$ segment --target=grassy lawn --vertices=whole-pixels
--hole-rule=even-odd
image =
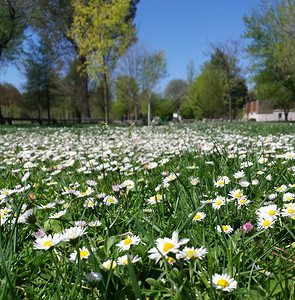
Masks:
[[[60,127],[48,126],[0,126],[0,198],[1,204],[0,249],[1,299],[232,299],[294,299],[295,223],[295,123],[250,123],[198,123],[183,125],[152,127],[105,127],[100,125]]]

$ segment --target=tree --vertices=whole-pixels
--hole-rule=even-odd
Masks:
[[[31,1],[27,0],[0,0],[0,58],[0,62],[12,60],[18,55],[24,36],[24,32],[28,25],[27,22],[28,13],[30,9],[31,5]]]
[[[135,37],[135,26],[129,18],[131,8],[131,4],[130,0],[115,0],[111,1],[97,0],[92,0],[85,2],[81,0],[77,0],[73,2],[74,14],[73,24],[70,31],[69,36],[75,41],[79,48],[79,54],[84,56],[86,60],[84,63],[90,76],[93,81],[97,81],[102,73],[104,88],[105,121],[109,124],[109,93],[108,78],[110,71],[112,71],[118,59],[132,43]]]
[[[0,84],[0,123],[3,123],[3,118],[1,106],[5,106],[7,108],[7,112],[6,117],[8,117],[12,118],[13,116],[13,109],[19,102],[21,95],[17,88],[16,89],[13,85],[6,83],[2,84]]]
[[[176,80],[171,80],[168,84],[165,90],[165,98],[173,100],[173,105],[175,109],[176,109],[178,114],[180,114],[182,103],[182,101],[186,98],[188,90],[188,85],[184,80],[178,79],[174,79]]]
[[[248,90],[245,79],[241,77],[237,77],[230,80],[230,86],[232,105],[232,111],[233,119],[235,119],[237,114],[238,109],[242,109],[247,100],[248,94]],[[226,99],[228,99],[227,93],[228,93],[227,85],[225,85],[226,95]]]
[[[167,74],[167,65],[165,57],[164,51],[156,51],[151,53],[147,53],[140,57],[138,61],[140,67],[139,74],[139,79],[142,93],[147,95],[148,103],[148,125],[152,124],[151,123],[151,98],[153,90],[159,82],[160,79],[164,78]]]
[[[212,48],[211,53],[211,57],[210,64],[212,68],[219,72],[224,78],[226,82],[227,89],[227,93],[229,108],[229,118],[232,123],[232,101],[231,88],[230,81],[238,75],[241,69],[237,65],[238,61],[237,57],[239,49],[239,45],[237,41],[228,41],[223,44],[212,44],[211,47]]]
[[[115,107],[121,111],[121,113],[125,114],[125,115],[129,113],[132,108],[133,107],[134,107],[135,119],[136,122],[138,119],[138,115],[139,105],[138,101],[139,97],[138,92],[139,94],[139,87],[135,79],[130,77],[126,75],[122,75],[120,76],[119,76],[116,82],[115,91],[116,98]],[[127,120],[127,115],[126,118]]]
[[[126,50],[124,55],[119,59],[116,72],[118,78],[122,76],[126,76],[130,79],[123,81],[127,84],[124,87],[126,93],[132,101],[134,106],[135,120],[136,121],[138,120],[140,107],[140,102],[143,100],[141,96],[143,95],[142,90],[142,86],[140,81],[142,77],[140,73],[142,69],[141,65],[143,58],[148,52],[146,48],[142,45],[137,42],[130,47]]]
[[[295,4],[291,1],[279,1],[261,2],[261,6],[251,12],[251,16],[244,16],[244,22],[246,26],[246,31],[244,36],[250,40],[246,50],[254,63],[252,67],[253,77],[256,83],[256,88],[261,96],[269,97],[273,101],[274,105],[283,108],[285,113],[285,119],[287,122],[289,109],[293,105],[295,97],[295,59],[294,24]],[[282,92],[282,97],[278,97],[278,91]]]
[[[50,109],[52,97],[51,92],[53,80],[52,80],[55,76],[56,68],[58,63],[55,58],[50,41],[43,37],[42,36],[39,45],[31,47],[33,50],[31,53],[27,54],[27,58],[24,62],[24,71],[27,81],[25,85],[25,89],[27,93],[35,95],[35,104],[38,109],[38,117],[41,118],[42,112],[43,107],[45,106],[47,110],[47,117],[50,123],[51,118]]]
[[[196,72],[194,62],[193,60],[190,60],[187,65],[187,81],[190,86],[195,80],[196,76]]]
[[[53,48],[56,52],[56,56],[62,57],[64,59],[70,58],[70,61],[73,57],[78,58],[80,63],[76,65],[80,67],[78,70],[81,78],[80,82],[81,86],[81,97],[83,118],[90,118],[89,99],[89,93],[88,88],[89,80],[88,75],[85,69],[85,65],[86,58],[82,55],[79,54],[79,48],[76,42],[69,34],[70,29],[73,23],[73,19],[74,9],[70,0],[54,0],[50,1],[46,0],[35,0],[36,4],[31,16],[30,23],[36,31],[45,35],[49,38],[54,46]]]
[[[222,114],[224,108],[223,101],[223,96],[224,86],[223,79],[220,73],[211,69],[206,63],[202,69],[202,73],[197,77],[195,81],[192,85],[189,93],[189,97],[192,109],[196,118],[203,116],[203,117],[213,119],[211,118],[217,117]]]

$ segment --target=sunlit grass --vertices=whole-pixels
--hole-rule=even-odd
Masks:
[[[1,294],[3,299],[118,299],[288,299],[294,298],[294,228],[295,208],[293,203],[295,195],[294,123],[261,124],[251,123],[198,123],[175,126],[121,128],[98,126],[63,128],[44,127],[36,128],[24,128],[4,127],[0,129],[1,178],[0,182],[1,216],[1,245],[0,250]],[[248,224],[243,231],[243,224]]]

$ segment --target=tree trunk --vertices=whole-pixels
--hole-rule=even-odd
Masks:
[[[284,109],[285,120],[287,123],[288,119],[289,109]]]
[[[109,107],[108,94],[109,92],[108,87],[107,76],[104,72],[103,76],[104,90],[104,101],[105,117],[105,123],[108,124],[109,124]]]
[[[152,125],[151,124],[151,93],[149,93],[148,98],[148,126]]]
[[[232,101],[231,96],[230,85],[229,78],[227,78],[227,86],[228,92],[229,108],[229,114],[230,122],[232,122]]]
[[[88,85],[88,76],[86,71],[86,67],[85,65],[86,59],[84,56],[80,56],[80,61],[83,67],[83,68],[81,71],[82,89],[82,100],[83,114],[83,118],[90,118],[89,100]]]
[[[135,106],[135,121],[138,121],[138,105],[137,104],[133,105]]]
[[[50,124],[51,117],[50,114],[50,101],[49,88],[47,87],[46,91],[46,95],[47,109],[48,123]]]

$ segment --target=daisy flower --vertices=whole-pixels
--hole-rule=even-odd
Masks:
[[[164,197],[160,194],[155,195],[157,196],[153,196],[151,197],[147,200],[149,204],[156,204],[156,203],[161,201],[163,198]]]
[[[268,199],[272,201],[273,200],[277,198],[277,194],[275,193],[271,193],[273,194],[268,195]]]
[[[247,206],[250,202],[251,201],[245,198],[247,197],[243,197],[243,198],[237,200],[238,208],[239,209],[243,206]]]
[[[35,238],[38,239],[36,238],[41,238],[45,236],[46,234],[45,230],[42,228],[40,228],[35,234]]]
[[[237,288],[237,281],[236,281],[228,275],[226,274],[214,274],[212,278],[212,285],[217,289],[224,290],[222,291],[230,292],[235,289]]]
[[[212,201],[212,207],[215,209],[220,209],[221,206],[225,205],[225,198],[221,196],[218,196],[217,198]]]
[[[270,228],[268,227],[272,228],[272,225],[275,223],[276,219],[276,218],[270,216],[265,214],[266,215],[261,215],[258,220],[257,223],[258,223],[257,225],[257,229],[260,230]]]
[[[217,231],[221,233],[222,233],[222,230],[223,228],[223,232],[226,234],[229,234],[233,232],[233,228],[229,225],[222,225],[222,228],[221,230],[221,226],[217,225]]]
[[[281,215],[284,217],[288,217],[293,218],[295,215],[295,203],[291,203],[289,204],[285,204],[283,210],[282,208]]]
[[[35,250],[39,249],[40,250],[47,250],[52,247],[59,243],[61,241],[60,236],[61,235],[56,234],[52,237],[50,233],[48,236],[46,235],[40,238],[37,238],[34,243],[33,245]]]
[[[191,178],[190,181],[191,184],[195,186],[199,184],[200,181],[199,178]]]
[[[240,186],[246,188],[251,184],[247,181],[243,179],[239,181]]]
[[[94,209],[94,207],[96,204],[96,202],[94,202],[94,198],[89,198],[87,199],[86,199],[85,203],[82,205],[85,207]]]
[[[214,185],[217,187],[223,187],[225,185],[229,184],[230,181],[228,177],[226,176],[224,176],[220,177],[222,176],[218,177],[217,181],[214,182]]]
[[[117,264],[116,261],[109,260],[105,261],[102,265],[102,267],[106,270],[110,270],[111,268],[113,269],[115,268]]]
[[[244,171],[239,171],[235,173],[234,173],[233,177],[236,179],[242,179],[245,175]]]
[[[113,204],[117,204],[118,202],[118,200],[113,196],[105,196],[103,202],[108,206],[109,206]]]
[[[279,192],[283,192],[287,190],[287,186],[285,185],[281,185],[281,186],[276,188],[276,191]]]
[[[244,197],[243,192],[239,189],[235,190],[230,191],[228,195],[234,199],[239,199]]]
[[[290,201],[294,199],[295,195],[294,193],[288,193],[290,192],[286,193],[283,195],[283,201]]]
[[[90,226],[93,227],[100,226],[102,223],[101,222],[97,220],[98,221],[93,221],[87,224]]]
[[[67,210],[64,210],[60,211],[48,217],[51,219],[57,219],[66,214]]]
[[[121,241],[117,244],[115,245],[119,247],[119,251],[125,251],[130,249],[131,245],[138,245],[140,242],[140,238],[137,236],[133,236],[129,235],[128,237]]]
[[[120,186],[120,188],[124,188],[125,186],[129,191],[129,189],[133,189],[135,185],[134,181],[130,180],[125,180]]]
[[[88,249],[84,246],[81,248],[79,248],[80,259],[82,260],[83,259],[87,259],[90,255],[90,253]],[[77,251],[76,251],[72,253],[71,252],[70,259],[70,260],[75,261],[77,257]]]
[[[192,220],[195,221],[202,221],[206,216],[206,214],[202,212],[197,212],[194,216]],[[190,216],[193,214],[188,215]]]
[[[190,240],[186,238],[179,240],[178,235],[178,231],[174,231],[171,239],[166,237],[162,239],[163,238],[158,238],[156,241],[156,247],[152,248],[147,252],[150,253],[149,258],[152,259],[156,259],[156,261],[160,261],[158,260],[163,256],[167,256],[168,253],[176,253],[179,251],[179,247],[184,244],[185,244]]]
[[[269,205],[262,207],[257,210],[256,209],[256,213],[259,217],[264,215],[268,215],[272,217],[277,217],[279,214],[279,208],[278,210],[277,205],[273,204],[274,205]]]
[[[118,257],[117,262],[118,265],[127,266],[128,264],[128,257],[129,256],[125,255],[121,257]],[[131,254],[129,257],[131,263],[135,263],[141,259],[141,256],[140,258],[137,254],[134,258]]]
[[[240,166],[241,169],[246,168],[247,168],[253,165],[253,163],[249,161],[245,161],[247,162],[242,162]]]
[[[85,234],[86,232],[86,228],[81,226],[76,226],[67,229],[63,231],[63,239],[64,241],[68,241],[73,240]]]
[[[202,246],[201,248],[187,247],[186,247],[180,252],[176,254],[177,259],[184,258],[185,260],[189,260],[195,258],[199,258],[200,260],[208,253],[207,249]]]

